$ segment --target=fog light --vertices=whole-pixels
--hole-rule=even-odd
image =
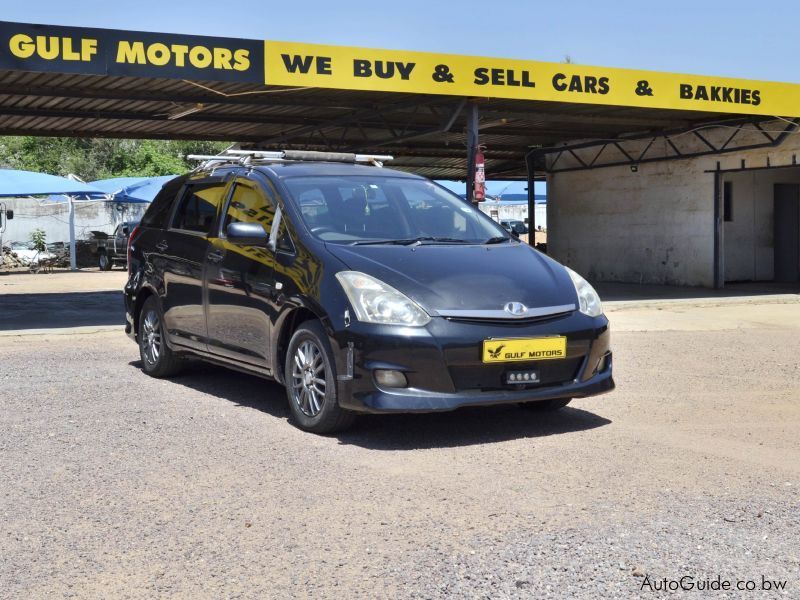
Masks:
[[[403,372],[396,370],[376,369],[374,372],[374,377],[377,384],[382,387],[395,388],[402,388],[407,386],[407,379]]]
[[[602,373],[606,370],[608,363],[608,359],[610,358],[610,354],[604,354],[600,359],[595,370],[595,373]]]

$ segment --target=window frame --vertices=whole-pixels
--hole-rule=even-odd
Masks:
[[[277,240],[273,238],[272,231],[279,230],[286,216],[286,212],[282,205],[280,194],[276,186],[266,177],[255,178],[248,176],[253,173],[242,174],[238,173],[232,176],[229,185],[223,207],[218,216],[218,223],[215,231],[218,238],[223,240],[228,239],[223,229],[229,206],[232,201],[236,186],[244,182],[244,187],[248,187],[258,190],[274,208],[274,214],[270,229],[267,233],[269,237],[268,248],[276,253],[296,255],[296,248],[288,227],[285,228],[291,250],[278,248]]]
[[[151,204],[142,216],[139,224],[146,228],[151,228],[163,231],[168,231],[172,222],[172,218],[178,202],[178,198],[182,198],[183,193],[185,188],[187,179],[186,176],[179,176],[165,183],[159,191]],[[180,180],[180,184],[168,200],[163,201],[168,204],[161,225],[145,223],[145,218],[152,207],[158,200],[161,195],[166,193],[166,188],[174,183],[178,183],[176,180]]]
[[[206,233],[173,226],[177,213],[186,194],[190,188],[196,185],[203,185],[220,184],[223,189],[221,206],[227,206],[228,198],[232,189],[229,177],[212,176],[214,177],[205,177],[192,180],[187,178],[180,190],[176,195],[168,220],[168,225],[165,229],[166,231],[180,233],[209,239],[214,237],[215,231],[219,228],[220,212],[219,207],[210,231]]]

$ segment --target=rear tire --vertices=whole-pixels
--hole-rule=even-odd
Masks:
[[[294,333],[289,344],[286,357],[284,376],[288,400],[293,422],[301,429],[318,434],[326,434],[344,430],[352,424],[355,419],[355,414],[340,407],[337,400],[336,389],[337,380],[333,356],[324,329],[318,321],[306,321]]]
[[[552,412],[557,411],[567,406],[571,401],[571,399],[551,399],[549,400],[535,401],[523,403],[520,406],[525,409],[536,412]]]
[[[112,269],[113,264],[111,260],[108,256],[106,252],[100,251],[98,258],[98,265],[101,271],[108,271]]]
[[[179,372],[182,365],[180,360],[167,345],[162,315],[159,303],[155,296],[150,296],[144,303],[139,315],[138,326],[138,338],[142,369],[147,374],[153,377],[160,378],[168,377]]]

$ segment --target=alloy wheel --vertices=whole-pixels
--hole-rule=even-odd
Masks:
[[[309,417],[314,417],[320,413],[325,399],[326,391],[326,376],[324,360],[320,348],[312,340],[305,340],[296,348],[292,362],[292,398],[300,410]]]
[[[158,361],[161,351],[162,340],[161,337],[160,320],[157,314],[154,310],[150,310],[145,315],[142,327],[142,340],[143,354],[146,361],[151,365],[155,365]]]

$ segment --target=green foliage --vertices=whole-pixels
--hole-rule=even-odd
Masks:
[[[37,228],[31,232],[30,236],[30,240],[33,244],[35,250],[42,252],[46,251],[46,233],[44,230]]]
[[[0,136],[0,167],[40,172],[63,176],[74,174],[86,181],[125,176],[157,176],[183,173],[195,167],[196,163],[187,162],[184,157],[189,154],[216,154],[231,144],[225,142],[121,139],[57,138],[25,136]]]

